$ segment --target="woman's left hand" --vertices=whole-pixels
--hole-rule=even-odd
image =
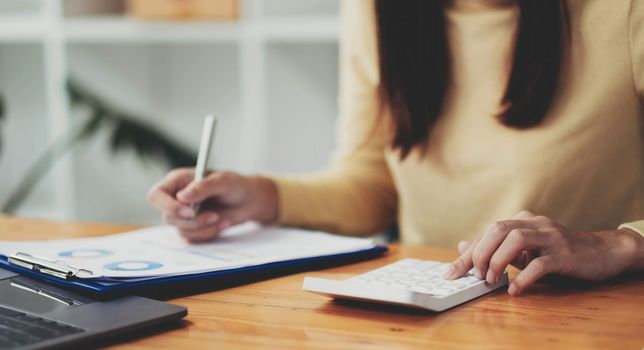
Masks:
[[[495,283],[500,279],[507,266],[511,264],[522,270],[514,279],[507,290],[510,295],[517,295],[545,275],[554,273],[592,281],[603,280],[617,275],[629,269],[644,268],[644,238],[637,233],[627,229],[598,232],[573,232],[548,217],[538,216],[527,211],[523,211],[514,216],[512,220],[499,221],[490,226],[486,232],[475,241],[463,241],[458,245],[462,255],[453,262],[445,274],[445,278],[454,279],[462,276],[473,268],[476,276],[490,283]]]

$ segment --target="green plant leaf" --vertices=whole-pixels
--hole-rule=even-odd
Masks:
[[[120,116],[117,120],[113,131],[110,140],[111,149],[116,153],[131,149],[135,151],[140,158],[145,159],[159,159],[164,160],[169,168],[192,166],[196,163],[196,158],[193,152],[186,149],[162,133],[150,126],[142,122]]]
[[[79,133],[77,135],[77,141],[83,141],[88,139],[95,135],[103,124],[106,118],[106,113],[104,110],[96,109],[92,113],[88,120],[83,126]]]
[[[142,121],[142,118],[126,113],[111,105],[70,79],[67,84],[71,102],[76,105],[83,105],[89,107],[92,111],[92,122],[86,125],[87,129],[82,132],[80,137],[84,139],[92,136],[102,125],[111,124],[113,128],[110,138],[111,151],[118,154],[127,151],[134,151],[140,159],[147,161],[152,160],[164,162],[168,168],[172,168],[188,166],[194,166],[196,159],[196,153],[184,147],[159,130]]]

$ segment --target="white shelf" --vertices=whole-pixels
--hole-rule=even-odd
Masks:
[[[0,42],[8,43],[9,42],[30,42],[42,40],[46,31],[46,22],[44,18],[40,16],[27,14],[10,14],[5,15],[0,15]]]
[[[89,16],[72,18],[64,20],[64,36],[66,41],[73,42],[107,43],[112,42],[133,42],[137,43],[156,42],[236,42],[240,36],[240,25],[236,22],[222,22],[218,23],[198,22],[146,22],[122,16]]]
[[[63,21],[63,39],[70,43],[216,43],[223,42],[235,43],[242,39],[242,35],[256,35],[258,39],[270,42],[336,42],[339,36],[339,19],[335,16],[322,16],[306,18],[284,18],[255,21],[219,22],[147,22],[123,16],[85,16],[68,18]],[[24,16],[0,16],[0,42],[27,42],[43,40],[47,34],[45,18],[25,14]]]
[[[337,41],[339,34],[339,21],[337,16],[275,19],[255,21],[220,22],[216,23],[208,22],[148,22],[121,16],[90,16],[88,17],[77,17],[65,20],[64,27],[65,40],[69,42],[113,43],[128,42],[142,43],[155,42],[163,43],[220,42],[237,42],[245,35],[255,35],[267,41],[290,42],[304,41],[308,42],[327,41]]]

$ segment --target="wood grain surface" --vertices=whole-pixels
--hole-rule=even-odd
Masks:
[[[578,282],[552,281],[538,285],[519,297],[511,297],[502,289],[442,313],[435,313],[358,303],[336,302],[301,290],[304,275],[339,279],[365,272],[405,257],[449,261],[457,255],[455,251],[434,248],[392,245],[390,253],[382,258],[339,267],[293,274],[222,289],[214,285],[211,291],[192,295],[188,289],[183,296],[167,301],[188,307],[190,313],[183,321],[158,329],[131,334],[98,345],[126,349],[245,349],[250,348],[273,349],[403,349],[412,348],[459,349],[644,349],[644,277],[640,274],[633,274],[600,284],[589,284]],[[57,239],[101,235],[125,231],[135,227],[98,224],[64,223],[7,217],[0,217],[0,240]],[[517,272],[511,269],[511,277]]]

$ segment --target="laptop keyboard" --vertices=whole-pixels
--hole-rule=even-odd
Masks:
[[[60,323],[33,315],[2,307],[0,307],[0,349],[13,349],[35,344],[44,341],[85,331],[83,329]]]

